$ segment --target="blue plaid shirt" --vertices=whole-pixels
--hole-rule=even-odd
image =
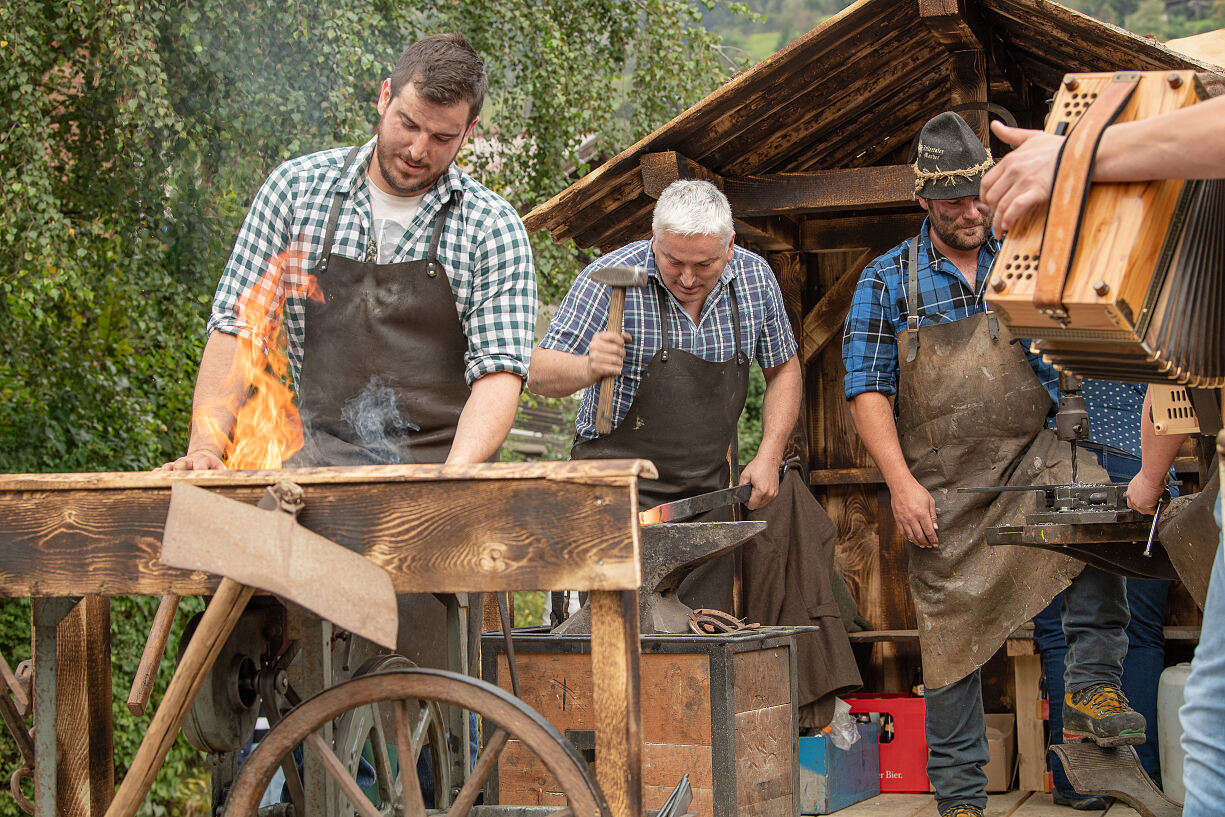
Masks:
[[[341,170],[350,148],[332,149],[287,161],[272,172],[254,199],[217,287],[207,330],[256,335],[259,330],[245,325],[235,308],[242,295],[264,290],[275,314],[283,313],[292,373],[296,382],[305,330],[305,280],[322,256],[326,218],[335,191],[348,193],[340,209],[332,252],[345,258],[370,260],[370,184],[366,169],[376,141],[367,141],[343,176]],[[422,199],[418,212],[389,259],[391,263],[427,258],[434,217],[455,192],[462,196],[445,223],[437,255],[447,271],[461,325],[470,345],[465,358],[465,375],[469,383],[490,372],[509,371],[526,378],[537,309],[536,279],[530,241],[518,215],[509,203],[452,164]],[[270,275],[270,261],[288,251],[301,262],[283,264]]]
[[[594,334],[606,330],[610,287],[590,281],[590,271],[606,266],[622,264],[645,266],[654,282],[645,287],[627,289],[623,327],[631,335],[621,376],[614,379],[613,422],[618,426],[631,406],[646,366],[662,344],[657,296],[667,294],[668,334],[672,346],[713,362],[730,359],[736,349],[728,285],[734,280],[740,315],[742,351],[764,369],[784,364],[795,354],[797,347],[775,276],[763,258],[738,246],[704,304],[697,324],[666,288],[655,264],[651,241],[645,240],[627,245],[596,260],[579,275],[552,320],[539,347],[585,356]],[[598,387],[585,389],[575,423],[578,439],[595,438],[594,421]]]
[[[909,239],[873,261],[860,275],[845,325],[843,339],[844,393],[847,400],[869,390],[891,395],[896,393],[898,370],[897,333],[906,328],[908,316],[902,270],[909,252]],[[975,285],[973,290],[956,266],[932,247],[926,219],[921,230],[918,248],[918,302],[920,327],[960,320],[985,311],[985,284],[1001,243],[991,237],[979,251]],[[1086,379],[1081,390],[1090,418],[1090,440],[1139,457],[1139,426],[1144,387],[1135,384]],[[1058,373],[1037,355],[1026,352],[1032,368],[1050,394],[1055,407],[1058,403]]]

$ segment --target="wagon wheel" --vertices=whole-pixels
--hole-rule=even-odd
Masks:
[[[381,813],[392,814],[394,804],[401,801],[398,757],[388,750],[395,747],[393,705],[373,703],[348,709],[340,718],[335,729],[334,751],[349,774],[356,777],[360,761],[364,756],[373,768],[375,804]],[[450,806],[453,764],[449,763],[445,720],[436,702],[427,700],[410,701],[409,712],[414,714],[410,733],[416,754],[410,767],[417,768],[417,760],[428,751],[429,782],[433,805],[444,807]],[[412,661],[398,654],[374,656],[357,670],[355,677],[390,671],[417,668]],[[331,813],[342,814],[348,801],[343,792],[337,792],[337,802]]]
[[[493,685],[455,673],[430,669],[411,669],[385,672],[356,678],[323,691],[295,707],[267,735],[245,763],[228,798],[226,813],[232,817],[255,815],[261,797],[283,758],[300,745],[315,755],[361,817],[380,817],[389,814],[417,817],[425,813],[419,785],[406,785],[417,780],[415,762],[421,744],[413,738],[414,726],[421,726],[421,702],[434,702],[458,707],[479,714],[491,733],[469,777],[446,813],[451,817],[467,816],[509,739],[517,739],[543,763],[559,785],[568,805],[558,811],[577,817],[597,817],[607,814],[607,805],[584,760],[556,729],[526,704]],[[400,767],[401,797],[383,811],[366,797],[347,767],[317,731],[348,711],[374,704],[391,709]]]

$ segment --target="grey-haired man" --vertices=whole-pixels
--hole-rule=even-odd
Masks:
[[[1063,623],[1069,647],[1064,728],[1110,746],[1144,741],[1144,719],[1130,708],[1119,689],[1128,615],[1123,579],[1042,550],[987,547],[984,532],[993,525],[1017,521],[1023,510],[1021,494],[958,494],[957,487],[1055,483],[1070,481],[1069,448],[1044,427],[1053,401],[1046,385],[1056,378],[1038,359],[1029,359],[984,305],[985,281],[1000,245],[991,235],[991,212],[978,196],[982,174],[991,166],[991,155],[957,113],[945,112],[926,122],[920,134],[915,167],[917,198],[928,215],[919,235],[881,256],[864,270],[853,298],[844,333],[845,392],[856,427],[888,483],[896,521],[909,542],[910,586],[919,625],[926,699],[928,773],[943,817],[981,817],[986,804],[986,743],[979,669],[1014,629],[1037,613],[1066,585]],[[1103,479],[1106,473],[1095,466],[1088,479]]]

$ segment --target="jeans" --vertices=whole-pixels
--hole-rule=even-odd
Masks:
[[[1184,762],[1184,781],[1186,796],[1183,813],[1184,817],[1214,817],[1225,811],[1225,745],[1221,742],[1225,731],[1225,549],[1218,545],[1205,606],[1200,641],[1193,658],[1192,669],[1185,688],[1185,701],[1179,713],[1183,731],[1182,746],[1186,754]],[[1219,526],[1222,516],[1219,498],[1216,515]]]
[[[1156,731],[1158,681],[1164,667],[1165,647],[1163,628],[1165,608],[1169,585],[1167,581],[1127,578],[1126,583],[1131,620],[1127,628],[1128,649],[1122,667],[1122,688],[1134,708],[1146,718],[1150,740],[1135,747],[1145,771],[1160,785],[1160,767]],[[1065,688],[1065,656],[1067,649],[1060,617],[1062,596],[1057,598],[1034,618],[1036,646],[1041,653],[1050,707],[1051,744],[1062,743],[1062,705]],[[1064,797],[1079,798],[1067,778],[1061,764],[1052,762],[1054,792]]]
[[[969,805],[985,809],[987,776],[983,769],[989,758],[981,690],[980,671],[976,669],[963,679],[943,687],[925,689],[925,732],[929,753],[927,772],[935,792],[938,810],[942,813],[956,805]]]

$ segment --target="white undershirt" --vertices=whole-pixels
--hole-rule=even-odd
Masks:
[[[371,203],[371,227],[378,246],[377,263],[382,264],[390,263],[393,254],[418,211],[425,194],[414,196],[398,196],[383,192],[371,179],[368,185]]]

